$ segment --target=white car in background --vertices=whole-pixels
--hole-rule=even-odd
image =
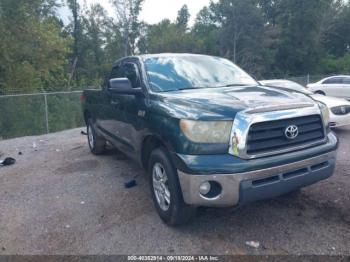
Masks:
[[[323,79],[315,83],[309,84],[308,83],[307,87],[310,91],[314,93],[323,95],[336,97],[345,99],[350,100],[350,76],[342,75],[338,76],[334,76]]]
[[[290,91],[298,91],[310,96],[314,99],[323,103],[326,104],[329,109],[330,117],[330,123],[331,127],[339,127],[343,126],[350,125],[350,102],[346,100],[333,97],[329,97],[319,94],[315,94],[311,92],[301,85],[295,82],[287,80],[263,80],[258,82],[265,86],[275,87]],[[349,88],[350,90],[350,85]]]

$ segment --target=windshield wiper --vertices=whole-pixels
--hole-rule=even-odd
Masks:
[[[218,86],[202,87],[185,87],[179,88],[173,91],[189,90],[198,89],[203,89],[218,88],[228,87],[239,86],[249,86],[246,84],[230,84],[222,86]]]
[[[221,87],[229,87],[244,86],[250,86],[246,84],[226,84],[228,85],[220,86]]]
[[[176,89],[176,91],[187,90],[199,89],[210,88],[208,87],[182,87],[184,88],[180,88]]]

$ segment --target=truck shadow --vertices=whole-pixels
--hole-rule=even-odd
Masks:
[[[350,131],[350,127],[346,126],[347,127],[342,127],[332,128],[332,130],[335,134],[339,135],[348,134]]]
[[[108,156],[112,156],[117,160],[128,160],[127,156],[121,151],[117,148],[109,144],[106,145],[106,150],[103,154],[103,155]]]
[[[199,207],[196,219],[192,224],[210,224],[212,228],[226,226],[239,226],[251,230],[252,227],[263,227],[267,228],[280,225],[283,228],[289,225],[297,225],[298,221],[304,224],[342,223],[346,227],[350,227],[350,211],[335,205],[333,200],[320,201],[317,196],[309,195],[307,191],[297,191],[281,196],[272,199],[259,201],[234,208],[213,208]],[[331,218],[328,214],[332,214]],[[204,229],[201,225],[201,230]]]

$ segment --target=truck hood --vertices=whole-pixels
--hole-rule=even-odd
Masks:
[[[299,92],[291,92],[280,90],[276,88],[260,86],[243,86],[241,87],[211,88],[205,89],[195,89],[161,93],[157,94],[159,101],[159,106],[169,114],[177,118],[196,119],[208,120],[213,119],[234,119],[236,114],[243,110],[250,109],[254,109],[294,104],[313,104],[316,102],[309,97]]]

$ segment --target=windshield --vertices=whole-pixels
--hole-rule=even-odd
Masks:
[[[250,85],[257,85],[256,81],[241,69],[228,60],[216,57],[193,55],[186,56],[166,56],[152,57],[148,58],[144,61],[148,78],[152,91],[159,92],[163,92],[189,89],[206,88],[214,88],[227,86]]]

